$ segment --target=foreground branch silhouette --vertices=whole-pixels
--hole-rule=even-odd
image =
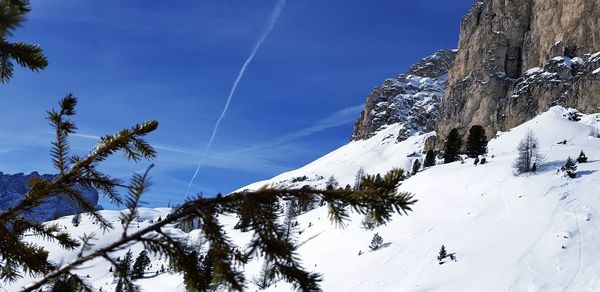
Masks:
[[[132,161],[155,158],[157,152],[142,138],[159,126],[156,121],[145,122],[112,135],[104,136],[86,157],[70,156],[68,138],[76,129],[75,123],[69,118],[75,114],[76,97],[69,95],[59,102],[60,109],[48,111],[49,119],[56,132],[56,141],[52,143],[51,153],[53,164],[59,174],[53,180],[33,179],[29,182],[31,188],[18,205],[0,213],[0,278],[5,281],[14,281],[25,273],[36,278],[35,282],[23,288],[23,291],[34,291],[52,283],[65,275],[76,281],[79,290],[91,291],[91,287],[72,271],[95,258],[103,258],[112,264],[117,273],[122,275],[126,286],[131,289],[135,287],[112,254],[141,242],[149,252],[168,258],[175,271],[186,274],[186,286],[193,291],[203,291],[218,286],[235,290],[245,290],[247,283],[243,271],[244,265],[255,256],[262,256],[269,264],[271,278],[292,283],[296,289],[304,291],[318,291],[322,276],[308,271],[302,267],[296,246],[286,234],[286,230],[279,221],[281,213],[271,206],[278,202],[295,199],[302,200],[321,200],[328,207],[330,220],[341,227],[345,225],[351,211],[367,216],[379,224],[390,222],[394,214],[406,215],[416,201],[410,193],[397,193],[397,187],[404,178],[403,170],[396,169],[383,176],[364,176],[359,189],[336,189],[320,190],[307,187],[291,190],[265,188],[212,198],[194,198],[177,207],[163,220],[136,232],[129,232],[131,222],[135,219],[142,195],[149,187],[148,174],[151,167],[142,175],[134,174],[128,185],[96,169],[100,162],[119,151]],[[46,198],[64,193],[78,203],[103,231],[116,228],[87,202],[77,190],[76,185],[96,188],[118,205],[122,204],[128,209],[122,213],[123,234],[120,239],[103,247],[92,247],[95,240],[93,233],[78,239],[72,238],[68,232],[58,228],[58,224],[45,224],[30,222],[21,217],[41,204]],[[200,221],[200,230],[210,246],[208,252],[214,259],[215,281],[208,286],[200,281],[198,265],[190,255],[190,250],[183,239],[168,233],[168,228],[189,221]],[[23,239],[26,231],[50,241],[55,241],[68,250],[80,249],[78,257],[69,263],[59,267],[48,260],[48,252],[42,247],[31,244]],[[249,222],[252,239],[245,247],[236,246],[231,242],[218,219],[221,214],[237,216]],[[124,196],[117,189],[127,190]]]

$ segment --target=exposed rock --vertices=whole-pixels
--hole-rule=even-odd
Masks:
[[[36,172],[26,175],[22,173],[11,175],[0,172],[0,211],[5,210],[14,206],[22,199],[29,189],[29,187],[27,183],[32,176],[36,176],[48,180],[53,179],[55,175],[41,175]],[[82,212],[82,208],[74,201],[65,195],[59,194],[46,199],[43,204],[33,209],[33,211],[26,213],[24,217],[37,222],[52,220],[62,216],[70,215]],[[79,186],[77,189],[82,193],[85,200],[98,209],[102,208],[97,205],[99,197],[96,190]]]
[[[439,105],[445,89],[448,71],[456,54],[456,50],[444,50],[437,52],[433,55],[425,58],[418,63],[410,67],[406,74],[399,75],[396,79],[386,79],[383,85],[376,87],[372,93],[368,96],[364,110],[355,125],[353,133],[352,140],[368,139],[387,125],[398,123],[404,124],[398,140],[403,140],[412,135],[433,130],[439,110]]]
[[[436,129],[442,138],[453,128],[460,128],[464,134],[470,125],[481,124],[491,134],[514,127],[557,104],[574,107],[585,112],[597,111],[600,107],[600,87],[598,55],[591,55],[600,50],[600,3],[596,0],[487,0],[476,2],[469,13],[462,21],[458,54],[448,77],[448,82]]]
[[[406,73],[408,75],[413,75],[423,77],[436,78],[448,74],[449,70],[452,66],[458,50],[440,50],[432,55],[427,57],[423,59],[419,62],[411,66]]]

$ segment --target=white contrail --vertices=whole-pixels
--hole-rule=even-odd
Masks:
[[[234,95],[239,83],[243,76],[248,66],[251,62],[261,46],[273,28],[283,9],[287,1],[288,0],[278,0],[269,18],[266,26],[251,53],[244,63],[237,76],[230,91],[224,108],[215,125],[210,139],[204,150],[202,157],[188,185],[186,196],[187,196],[192,185],[198,174],[201,167],[205,161],[206,157],[218,131],[219,127],[227,112],[233,96]]]

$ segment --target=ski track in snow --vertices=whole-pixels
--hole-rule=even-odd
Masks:
[[[577,213],[575,207],[576,206],[572,206],[574,219],[575,221],[577,233],[578,241],[578,260],[577,267],[576,269],[573,277],[562,291],[567,291],[570,287],[575,281],[579,274],[580,268],[581,270],[582,260],[582,245],[581,232],[577,217]],[[576,201],[577,199],[573,200]]]
[[[501,192],[501,198],[503,203],[504,213],[504,217],[501,224],[500,223],[500,227],[503,227],[510,215],[510,213],[507,202],[506,203],[504,184],[504,180],[500,182]]]
[[[298,244],[297,247],[300,247],[312,240],[316,238],[323,233],[327,231],[328,230],[324,230],[312,236]]]

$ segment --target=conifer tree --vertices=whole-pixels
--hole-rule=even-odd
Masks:
[[[450,163],[454,162],[458,160],[462,145],[462,139],[458,130],[458,129],[454,128],[449,133],[446,141],[444,155],[444,163]]]
[[[447,257],[447,253],[446,249],[444,245],[442,245],[438,255],[437,258],[440,264],[443,264],[443,260]]]
[[[132,275],[133,254],[130,248],[124,255],[122,260],[113,262],[114,270],[114,274],[117,279],[117,284],[116,291],[121,291],[130,292],[134,291],[134,286],[132,282],[131,283]]]
[[[148,258],[148,253],[146,250],[142,250],[136,259],[131,271],[132,279],[137,279],[143,277],[144,273],[144,272],[148,266],[151,262],[149,256]]]
[[[412,170],[412,174],[414,175],[417,174],[421,167],[421,162],[417,159],[416,159],[413,164]]]
[[[77,214],[75,214],[72,218],[71,222],[74,227],[78,227],[81,221],[81,214],[79,213]]]
[[[424,168],[429,167],[435,166],[436,164],[436,159],[434,150],[428,150],[426,154],[426,156],[423,165]]]
[[[133,262],[133,254],[130,248],[128,250],[125,254],[122,261],[121,260],[121,265],[122,269],[126,272],[126,275],[130,275],[131,273],[131,269]]]
[[[562,169],[566,174],[568,177],[572,178],[576,178],[577,174],[577,166],[574,162],[571,157],[568,157],[565,164],[562,168]]]
[[[485,133],[485,129],[479,125],[475,125],[470,128],[469,133],[466,144],[466,151],[467,155],[471,158],[475,158],[479,156],[479,155],[483,155],[487,153],[487,143],[488,143],[486,134]]]
[[[383,244],[383,238],[377,233],[375,233],[369,246],[370,249],[372,250],[376,250],[380,248]]]
[[[587,163],[588,159],[584,152],[583,151],[582,149],[577,159],[577,162],[580,163]]]
[[[73,277],[69,277],[65,275],[61,277],[56,281],[55,281],[50,292],[67,292],[78,291],[79,286]]]

